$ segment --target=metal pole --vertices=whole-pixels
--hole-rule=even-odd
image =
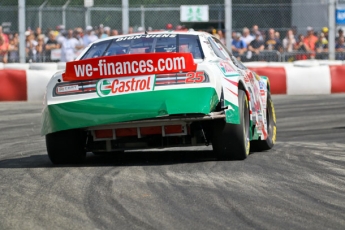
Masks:
[[[231,35],[232,31],[232,0],[224,0],[225,10],[225,31],[226,45],[229,50],[231,50],[231,46],[232,40]]]
[[[68,0],[62,7],[62,25],[64,25],[66,29],[66,10],[66,9],[69,4],[71,0]]]
[[[44,6],[48,3],[48,0],[45,1],[45,2],[40,5],[39,10],[39,27],[42,28],[42,10]]]
[[[91,16],[90,11],[90,7],[88,7],[86,8],[85,17],[85,27],[83,28],[86,28],[86,26],[91,25],[91,19],[90,14]]]
[[[220,4],[218,4],[218,30],[221,30],[222,29],[221,24],[222,19],[223,17],[222,12],[223,14],[222,9],[222,8]]]
[[[123,34],[128,34],[129,28],[129,5],[128,0],[122,0],[122,30]]]
[[[143,5],[141,5],[141,27],[146,30],[145,27],[145,10]]]
[[[19,33],[19,55],[20,63],[25,63],[26,54],[25,53],[25,13],[25,0],[18,0],[18,15]]]
[[[329,53],[329,60],[335,60],[335,32],[336,34],[335,25],[335,14],[336,6],[335,8],[336,2],[336,0],[329,0],[328,6],[329,26],[329,37],[328,41]]]

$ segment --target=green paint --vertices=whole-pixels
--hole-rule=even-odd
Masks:
[[[118,122],[129,121],[159,117],[165,115],[192,113],[197,113],[208,114],[214,110],[219,101],[218,97],[214,88],[189,88],[185,89],[163,90],[113,96],[97,98],[79,101],[69,102],[59,104],[49,105],[45,108],[42,114],[42,125],[41,134],[44,135],[49,133],[63,130],[101,125]]]
[[[251,134],[250,136],[250,140],[258,140],[261,135],[261,133],[258,133],[258,132],[257,128],[252,120],[250,122],[250,127],[252,127],[254,126],[254,130],[251,128],[250,131],[251,131],[250,134]]]
[[[225,106],[229,106],[229,109],[225,110],[226,120],[227,123],[238,124],[240,124],[240,116],[239,107],[226,100],[225,101]]]

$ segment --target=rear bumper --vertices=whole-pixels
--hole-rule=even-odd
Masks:
[[[203,88],[173,89],[147,92],[106,97],[95,98],[77,101],[48,105],[43,111],[42,116],[42,126],[41,133],[42,135],[63,130],[96,126],[119,122],[132,121],[159,117],[167,115],[199,113],[200,114],[208,114],[213,111],[219,101],[218,96],[214,88],[209,87]]]

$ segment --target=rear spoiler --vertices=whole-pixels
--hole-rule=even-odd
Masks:
[[[112,56],[107,56],[74,61],[66,63],[66,71],[62,75],[63,81],[70,81],[91,80],[108,78],[132,76],[137,76],[157,74],[187,72],[196,71],[197,67],[191,53],[168,53],[133,54],[127,54]]]

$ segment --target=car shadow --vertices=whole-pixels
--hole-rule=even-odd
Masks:
[[[171,151],[165,151],[156,151],[152,152],[148,151],[135,151],[120,153],[111,153],[103,155],[95,155],[91,153],[87,153],[86,159],[83,163],[77,164],[56,165],[52,164],[47,155],[33,155],[25,157],[1,160],[0,161],[0,168],[28,168],[71,167],[94,167],[117,166],[141,166],[164,165],[205,162],[206,161],[213,161],[217,160],[212,150],[193,150]]]

